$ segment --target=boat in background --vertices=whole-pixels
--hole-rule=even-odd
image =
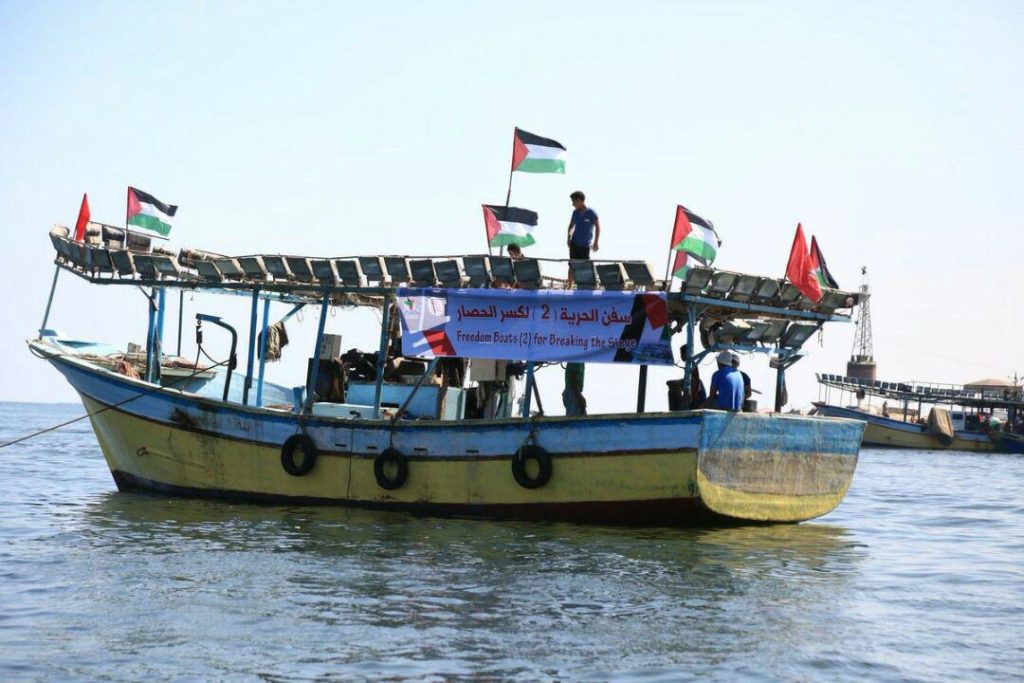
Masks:
[[[887,382],[843,375],[819,374],[818,379],[822,392],[821,400],[814,403],[816,415],[865,420],[865,446],[988,452],[1015,452],[1020,438],[1012,433],[1024,427],[1024,389],[1020,384],[1005,380],[987,379],[963,385],[938,384],[915,382]]]
[[[91,225],[84,243],[68,239],[67,228],[51,230],[57,268],[40,334],[28,343],[33,354],[50,362],[80,395],[118,489],[251,502],[343,505],[429,514],[630,524],[677,525],[712,522],[798,522],[825,514],[839,505],[854,476],[864,425],[860,420],[703,410],[645,411],[647,363],[672,363],[671,336],[685,332],[685,385],[702,356],[727,348],[771,354],[781,391],[785,370],[803,356],[802,345],[828,321],[848,322],[857,295],[830,289],[818,304],[805,300],[792,284],[774,278],[692,267],[678,292],[654,279],[646,262],[555,262],[559,274],[572,267],[577,290],[567,291],[543,272],[541,260],[497,256],[429,257],[373,256],[326,258],[269,254],[231,257],[184,249],[177,254],[125,238],[124,229]],[[533,354],[520,381],[503,355],[459,355],[457,345],[478,333],[455,322],[489,320],[496,338],[519,323],[547,331],[549,307],[567,330],[602,329],[615,348],[582,358],[587,362],[627,362],[640,369],[636,410],[607,415],[547,416],[532,410],[534,361],[554,359]],[[149,322],[146,345],[131,348],[66,337],[46,327],[59,273],[66,272],[100,287],[146,287]],[[197,313],[197,344],[202,351],[202,325],[223,327],[232,338],[228,360],[205,366],[162,354],[167,290],[243,296],[252,300],[244,373],[235,373],[237,331],[219,316]],[[306,376],[300,386],[276,385],[264,379],[271,303],[290,307],[282,321],[301,309],[319,307],[319,325]],[[376,351],[340,354],[325,326],[333,305],[373,307],[382,313],[380,344]],[[445,326],[416,331],[409,321],[412,315],[441,317]],[[707,342],[698,354],[694,343],[697,333]]]
[[[1013,433],[1003,430],[989,432],[989,436],[996,445],[998,450],[1002,452],[1020,454],[1024,454],[1024,433]]]

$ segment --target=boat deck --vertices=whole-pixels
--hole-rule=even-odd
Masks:
[[[919,382],[902,383],[873,380],[830,374],[817,374],[818,382],[824,386],[846,392],[856,393],[862,390],[865,394],[897,401],[906,401],[912,403],[944,404],[968,407],[1001,408],[1024,408],[1024,396],[1020,387],[998,391],[987,391],[963,385],[939,384]]]

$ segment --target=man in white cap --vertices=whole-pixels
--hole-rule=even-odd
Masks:
[[[735,354],[727,350],[719,353],[717,357],[718,370],[712,375],[708,405],[714,409],[737,412],[742,409],[744,398],[744,385],[742,377],[738,369],[733,364],[734,358],[738,360]]]

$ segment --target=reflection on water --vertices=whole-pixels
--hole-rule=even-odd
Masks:
[[[156,678],[303,680],[337,679],[454,680],[808,680],[1005,679],[1020,671],[1023,657],[1015,638],[1024,620],[1013,596],[1023,594],[1021,521],[1024,460],[972,459],[972,470],[945,455],[929,458],[866,452],[849,496],[836,513],[811,524],[704,529],[642,529],[430,518],[341,508],[263,507],[116,493],[87,426],[22,448],[0,462],[0,674],[5,679],[134,680]],[[26,409],[0,425],[0,436],[25,424],[53,422],[53,416]]]
[[[638,670],[683,663],[700,671],[723,659],[723,636],[736,657],[756,671],[756,659],[774,656],[820,632],[817,615],[825,612],[859,564],[864,552],[843,528],[818,524],[710,529],[627,529],[554,524],[416,518],[407,515],[332,508],[276,508],[106,493],[86,504],[67,527],[106,571],[90,583],[91,603],[113,603],[114,623],[137,624],[142,613],[165,628],[126,632],[106,645],[128,657],[153,647],[169,656],[189,642],[209,643],[225,625],[268,647],[272,639],[288,653],[301,652],[309,659],[308,637],[338,645],[316,649],[317,673],[356,661],[381,665],[398,658],[420,675],[437,669],[451,676],[482,670],[498,677],[534,676],[539,655],[554,672],[599,673],[588,668],[594,660]],[[173,623],[196,611],[218,613],[217,628],[203,619],[187,618],[192,635],[166,639],[168,619]],[[282,664],[267,671],[282,673],[297,663],[290,653]],[[231,660],[228,670],[251,663],[245,657]],[[185,595],[195,603],[182,613]]]

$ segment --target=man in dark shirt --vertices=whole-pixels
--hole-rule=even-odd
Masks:
[[[743,412],[753,412],[750,408],[750,401],[753,393],[751,380],[748,374],[742,371],[740,371],[743,380],[744,392]],[[733,367],[738,369],[740,365],[740,360],[738,354],[733,353]]]
[[[576,362],[567,362],[565,370],[565,387],[563,393],[563,404],[566,410],[566,415],[571,417],[576,416],[586,415],[586,400],[582,393],[584,385],[585,364]]]
[[[666,382],[668,389],[668,402],[670,411],[695,410],[704,408],[707,397],[705,387],[700,378],[699,367],[694,364],[691,375],[691,388],[688,396],[684,394],[683,387],[684,383],[683,379],[670,380]]]
[[[587,207],[584,192],[576,191],[569,195],[574,208],[567,231],[567,245],[569,249],[569,259],[574,260],[589,260],[591,251],[598,252],[601,228],[598,216],[594,210]],[[571,288],[574,282],[571,268],[568,277],[568,287]]]

